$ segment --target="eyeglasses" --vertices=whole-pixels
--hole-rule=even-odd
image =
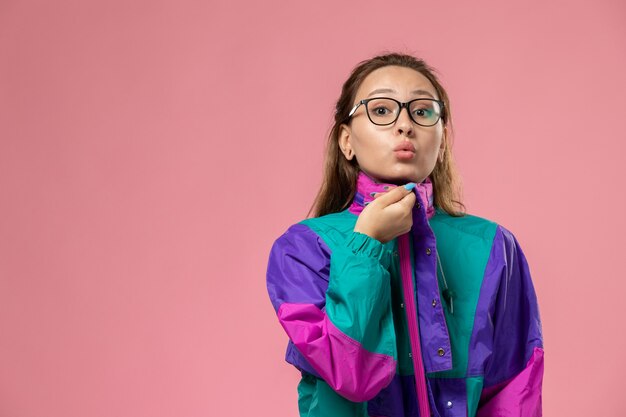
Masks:
[[[417,124],[426,127],[435,125],[440,119],[444,106],[444,102],[435,99],[425,98],[420,98],[412,100],[408,102],[402,103],[392,98],[379,97],[361,100],[350,111],[346,120],[352,117],[360,105],[364,104],[366,108],[366,112],[370,121],[376,125],[383,126],[395,123],[399,116],[402,108],[406,108],[411,120]]]

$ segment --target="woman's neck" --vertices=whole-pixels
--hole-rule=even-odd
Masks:
[[[396,184],[389,182],[382,182],[370,176],[363,171],[359,171],[356,184],[355,194],[351,205],[348,210],[357,216],[364,208],[364,207],[374,200],[373,194],[386,192],[398,186],[404,185],[406,183]],[[435,209],[434,210],[433,184],[428,176],[425,180],[417,184],[415,188],[416,196],[419,195],[416,207],[418,202],[421,202],[419,209],[423,211],[422,205],[426,205],[426,215],[430,218],[434,215]]]

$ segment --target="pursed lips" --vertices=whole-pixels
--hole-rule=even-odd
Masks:
[[[399,145],[394,148],[394,152],[397,151],[409,151],[415,153],[415,148],[412,143],[408,142],[406,142]]]

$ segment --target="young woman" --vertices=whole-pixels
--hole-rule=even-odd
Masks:
[[[323,182],[314,204],[314,216],[289,227],[275,242],[271,250],[267,272],[267,288],[279,320],[289,338],[286,360],[303,373],[298,387],[300,416],[394,416],[540,416],[543,369],[543,345],[537,301],[525,256],[512,233],[499,224],[464,212],[451,152],[451,116],[448,95],[427,63],[409,55],[387,54],[359,63],[345,83],[336,106],[335,123],[329,137]]]

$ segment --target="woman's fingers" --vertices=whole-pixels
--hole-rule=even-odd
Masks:
[[[399,186],[392,189],[386,192],[377,193],[374,197],[376,199],[380,199],[382,203],[377,203],[383,205],[383,207],[396,203],[404,199],[407,195],[414,194],[411,190],[415,187],[415,183],[408,183],[411,185],[408,190],[405,186]]]

